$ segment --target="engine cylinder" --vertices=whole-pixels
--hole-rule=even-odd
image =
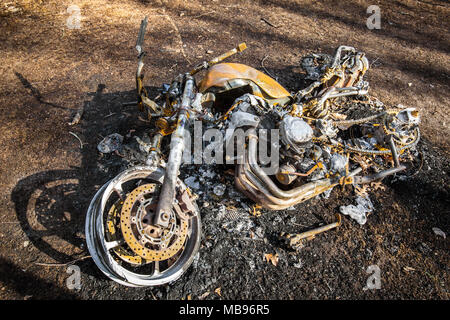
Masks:
[[[281,140],[288,149],[291,148],[297,153],[301,154],[304,150],[304,146],[312,139],[313,135],[313,131],[309,124],[300,118],[287,115],[279,122],[280,136]]]

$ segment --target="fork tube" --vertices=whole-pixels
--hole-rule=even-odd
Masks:
[[[179,110],[176,130],[172,133],[171,137],[170,152],[166,168],[164,179],[161,190],[154,221],[154,225],[168,226],[170,209],[172,209],[172,204],[175,197],[175,191],[179,168],[181,164],[184,147],[184,134],[185,128],[188,118],[188,110],[191,104],[191,99],[194,87],[194,78],[188,75],[186,77],[185,85]]]

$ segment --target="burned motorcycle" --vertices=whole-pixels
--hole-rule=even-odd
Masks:
[[[279,210],[295,205],[331,190],[336,186],[359,185],[377,181],[406,169],[402,162],[406,161],[420,138],[418,113],[414,108],[386,109],[383,105],[370,102],[367,97],[368,83],[362,79],[369,67],[367,57],[352,47],[340,46],[332,57],[325,55],[312,55],[302,61],[312,82],[309,86],[292,94],[269,76],[251,67],[236,63],[219,63],[224,59],[247,48],[243,44],[210,61],[201,63],[191,71],[176,77],[170,85],[164,85],[160,96],[151,101],[143,84],[143,42],[147,19],[143,19],[137,40],[138,62],[136,81],[139,108],[153,122],[155,130],[146,164],[126,170],[101,187],[94,197],[87,212],[86,233],[88,248],[97,266],[111,279],[127,286],[154,286],[169,283],[179,278],[191,264],[199,248],[201,233],[200,213],[195,201],[196,196],[178,177],[185,146],[186,129],[193,120],[205,122],[225,132],[219,148],[226,148],[237,140],[243,151],[226,159],[230,163],[235,163],[235,187],[257,204],[266,209]],[[258,157],[258,150],[265,144],[276,146],[277,164],[271,171]],[[258,135],[258,131],[276,129],[279,134],[279,141],[272,142]],[[164,137],[170,138],[170,151],[165,160],[161,152]],[[245,128],[245,135],[241,143],[234,133]],[[362,104],[349,103],[356,98],[365,99]],[[196,81],[194,76],[204,70],[206,74]]]

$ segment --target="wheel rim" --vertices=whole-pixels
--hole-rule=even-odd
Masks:
[[[88,249],[95,263],[103,273],[111,279],[121,284],[134,287],[155,286],[166,284],[177,280],[188,268],[192,262],[199,248],[201,233],[201,224],[197,206],[194,204],[196,211],[194,215],[189,219],[189,235],[186,240],[182,249],[177,253],[176,260],[171,263],[166,269],[161,271],[159,262],[146,263],[146,268],[152,270],[142,273],[136,271],[136,268],[131,267],[119,259],[113,249],[119,246],[115,243],[106,240],[105,226],[106,216],[110,208],[110,201],[114,194],[119,195],[126,196],[126,191],[124,185],[129,182],[136,180],[144,179],[161,184],[164,177],[164,170],[161,168],[138,166],[129,169],[123,172],[102,186],[97,192],[91,202],[87,212],[86,223],[85,227],[86,231],[86,239]],[[178,186],[182,189],[186,189],[185,185],[179,179]],[[121,244],[126,246],[126,242]]]

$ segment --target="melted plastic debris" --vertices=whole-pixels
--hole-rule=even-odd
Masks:
[[[195,177],[192,176],[185,179],[184,182],[188,187],[194,190],[196,190],[200,189],[200,183],[198,182],[196,177]]]
[[[135,136],[135,138],[139,146],[140,151],[146,153],[144,154],[148,154],[150,151],[151,147],[151,143],[149,142],[144,141],[140,138],[137,136]]]
[[[294,263],[293,265],[294,267],[299,269],[303,267],[304,264],[301,258],[298,258],[298,262]]]
[[[357,205],[355,206],[356,205],[341,206],[340,209],[341,213],[345,215],[349,215],[352,219],[356,220],[359,224],[363,225],[367,222],[367,218],[366,214],[373,211],[374,207],[368,196],[365,197],[359,196],[356,199]]]
[[[119,150],[119,152],[122,148],[122,144],[124,137],[118,133],[114,133],[107,136],[98,144],[97,149],[102,153],[110,153]]]
[[[254,222],[251,220],[249,215],[247,214],[242,214],[236,219],[229,220],[222,224],[222,226],[227,232],[234,233],[242,234],[244,236],[249,236],[250,234],[250,229],[254,228],[255,226]]]
[[[214,178],[216,176],[215,172],[211,171],[213,170],[208,169],[204,170],[206,169],[200,168],[199,172],[201,173],[203,177],[210,179]]]
[[[333,154],[331,158],[331,166],[330,170],[334,173],[345,173],[345,169],[347,164],[347,159],[345,156],[338,154]]]
[[[331,189],[329,189],[322,193],[321,195],[323,199],[328,199],[330,196],[333,189],[332,187]]]
[[[332,59],[331,55],[325,54],[311,54],[304,57],[301,62],[302,67],[307,73],[306,79],[314,80],[318,80],[323,73],[326,68],[331,65]]]
[[[226,189],[226,185],[219,183],[214,186],[213,191],[215,195],[219,196],[219,197],[224,195]]]
[[[446,235],[440,228],[434,227],[432,229],[435,234],[440,236],[444,238],[445,240],[446,236]]]

